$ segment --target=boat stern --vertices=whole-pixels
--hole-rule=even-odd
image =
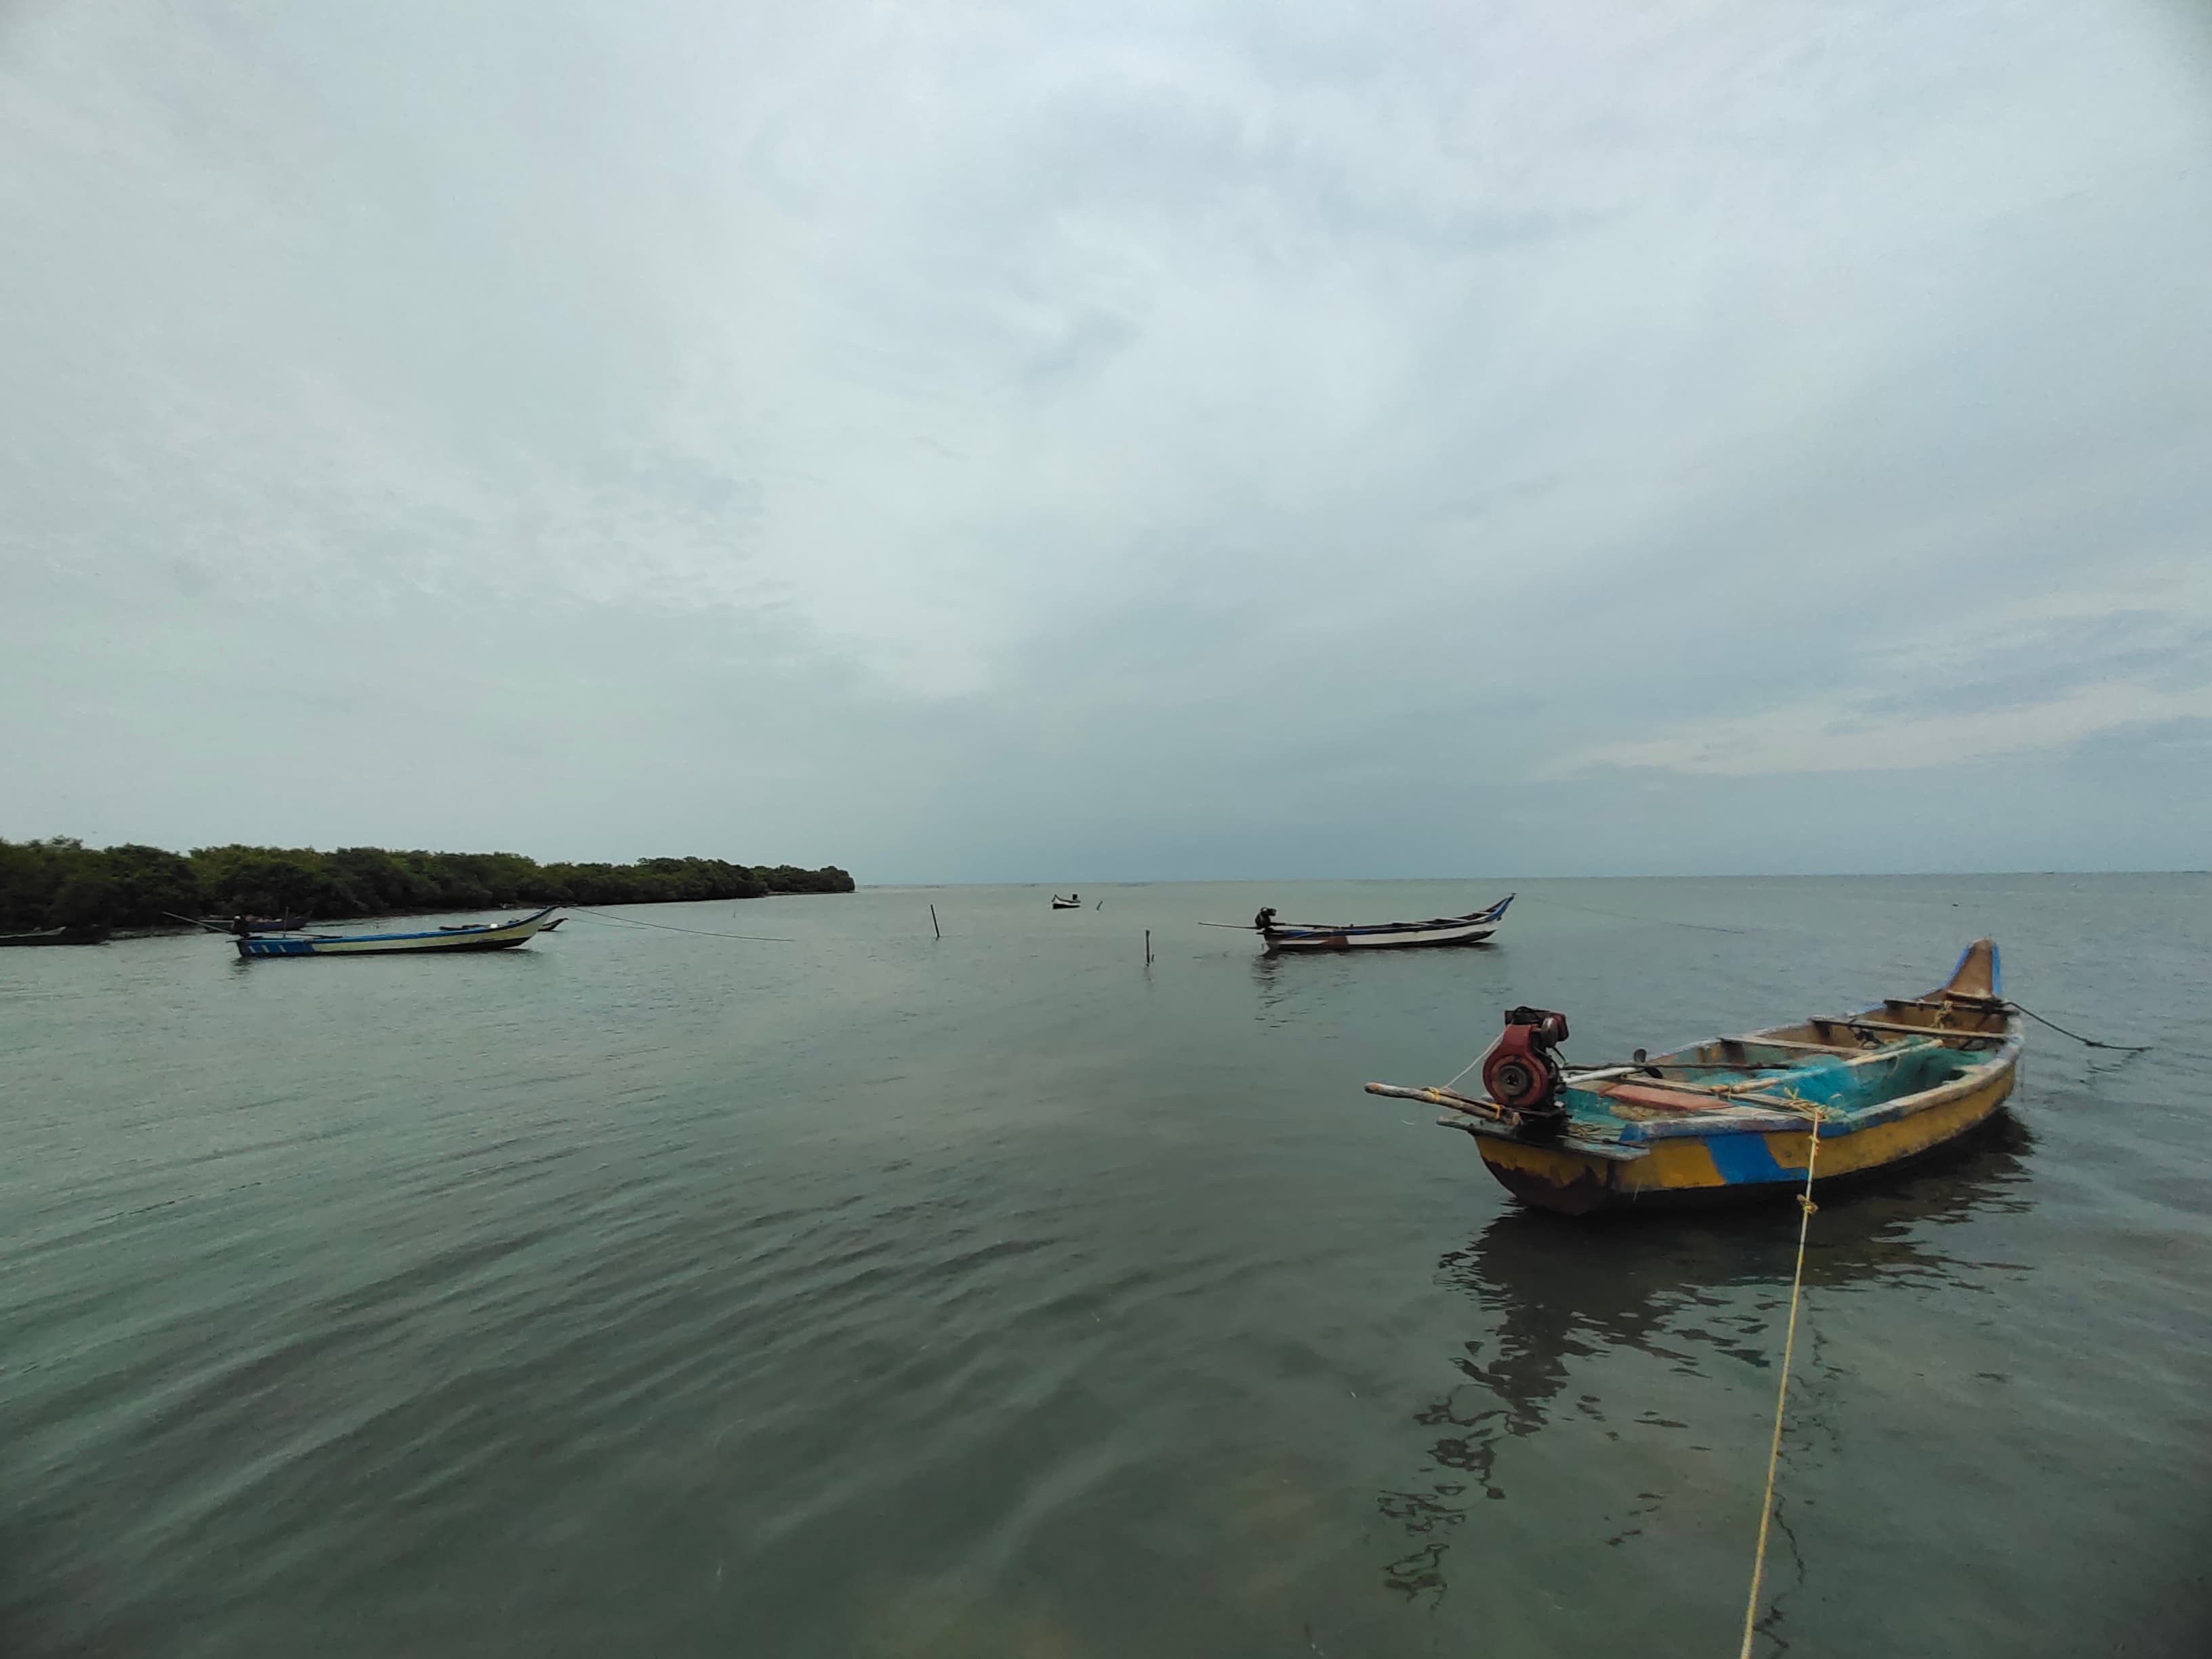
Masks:
[[[1534,1206],[1571,1215],[1586,1215],[1621,1202],[1616,1164],[1566,1146],[1541,1145],[1475,1134],[1474,1138],[1484,1162],[1494,1177],[1516,1197]]]

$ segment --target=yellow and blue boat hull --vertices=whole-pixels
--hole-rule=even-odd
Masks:
[[[1734,1203],[1798,1193],[1804,1190],[1813,1132],[1807,1129],[1735,1132],[1653,1139],[1641,1156],[1626,1160],[1577,1151],[1571,1142],[1547,1145],[1476,1133],[1479,1149],[1490,1172],[1515,1195],[1534,1206],[1575,1214],[1628,1207]],[[2002,1108],[2016,1085],[2017,1051],[2006,1061],[1943,1091],[1946,1096],[1906,1115],[1849,1130],[1823,1125],[1814,1184],[1899,1166],[1937,1150],[1984,1125]],[[1453,1121],[1453,1127],[1470,1127],[1471,1121]]]
[[[1947,983],[1923,996],[1892,998],[1850,1015],[1816,1018],[1701,1043],[1649,1060],[1568,1070],[1556,1111],[1539,1115],[1440,1090],[1376,1089],[1452,1108],[1440,1122],[1473,1135],[1492,1176],[1525,1202],[1571,1213],[1650,1206],[1732,1202],[1803,1191],[1810,1164],[1814,1182],[1867,1175],[1908,1163],[1971,1133],[2001,1109],[2016,1085],[2023,1040],[2013,1007],[2001,998],[1997,947],[1986,939],[1966,948]]]

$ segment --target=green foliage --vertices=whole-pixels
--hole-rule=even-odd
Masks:
[[[544,866],[512,853],[453,854],[353,848],[325,853],[313,849],[233,846],[195,849],[188,857],[143,845],[89,849],[72,837],[0,843],[0,931],[80,925],[148,926],[177,916],[296,916],[319,920],[404,912],[461,910],[525,904],[611,904],[744,898],[775,893],[851,892],[854,879],[842,869],[754,868],[716,860],[658,857],[625,865],[558,863]]]

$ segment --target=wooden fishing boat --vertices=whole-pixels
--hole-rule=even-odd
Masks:
[[[1924,996],[1887,999],[1856,1013],[1814,1018],[1607,1066],[1567,1066],[1554,1052],[1568,1034],[1564,1016],[1534,1008],[1510,1011],[1506,1030],[1481,1061],[1487,1097],[1370,1083],[1368,1091],[1445,1107],[1438,1124],[1469,1133],[1494,1177],[1526,1203],[1566,1212],[1753,1199],[1802,1193],[1810,1159],[1819,1182],[1894,1167],[1954,1140],[1995,1115],[2014,1090],[2024,1036],[2014,1008],[2002,998],[1997,946],[1985,939],[1967,947],[1948,981]]]
[[[0,934],[0,947],[25,946],[91,945],[106,942],[110,938],[110,929],[99,926],[80,926],[4,934]]]
[[[370,934],[304,933],[283,936],[254,935],[235,939],[240,956],[249,960],[268,957],[493,951],[519,947],[544,928],[556,907],[550,906],[533,914],[502,923],[467,924],[416,932]]]
[[[1063,898],[1055,894],[1051,900],[1051,908],[1054,910],[1071,909],[1082,908],[1079,896]]]
[[[1494,933],[1515,896],[1511,895],[1481,911],[1423,921],[1364,925],[1294,924],[1274,921],[1272,910],[1263,910],[1255,926],[1269,952],[1325,951],[1474,945],[1487,941]]]

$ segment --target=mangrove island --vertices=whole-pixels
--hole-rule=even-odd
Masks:
[[[177,853],[140,844],[89,848],[71,837],[16,842],[0,840],[0,928],[154,927],[183,917],[239,915],[295,916],[310,920],[544,904],[603,905],[747,898],[776,893],[850,893],[854,879],[840,867],[748,866],[703,858],[648,858],[627,865],[562,862],[544,864],[514,853],[466,854],[350,848],[331,851],[233,845]]]

